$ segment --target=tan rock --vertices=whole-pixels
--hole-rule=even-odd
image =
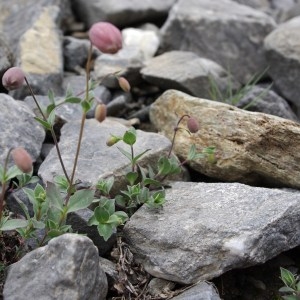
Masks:
[[[229,105],[204,99],[196,98],[175,90],[169,90],[159,97],[151,107],[150,116],[152,123],[166,136],[171,139],[173,135],[173,130],[177,123],[179,117],[186,113],[197,119],[200,125],[200,131],[190,136],[185,130],[179,130],[176,137],[174,151],[180,158],[186,158],[191,144],[195,144],[199,152],[205,147],[212,146],[216,147],[216,163],[211,163],[206,159],[198,159],[189,165],[194,169],[208,176],[225,181],[237,181],[250,184],[272,186],[283,186],[300,188],[300,124],[274,116],[261,113],[245,111]],[[181,124],[184,128],[186,120]]]

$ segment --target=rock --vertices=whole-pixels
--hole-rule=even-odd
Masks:
[[[85,66],[87,59],[90,45],[90,41],[86,39],[81,39],[75,38],[71,36],[66,36],[63,40],[64,69],[70,72],[81,73],[85,74]],[[92,58],[95,59],[100,53],[94,46]]]
[[[300,122],[298,118],[291,108],[287,101],[281,97],[273,91],[269,89],[258,86],[254,86],[250,88],[236,105],[239,109],[240,108],[250,111],[260,112],[273,115],[292,120],[296,122]]]
[[[154,297],[160,297],[164,298],[170,295],[172,289],[173,290],[175,287],[175,283],[159,278],[152,278],[147,287],[149,294]]]
[[[190,51],[195,53],[202,57],[210,59],[219,64],[233,75],[237,79],[244,83],[248,81],[254,74],[261,73],[266,69],[267,65],[263,52],[263,39],[275,28],[275,22],[271,17],[259,11],[229,0],[212,1],[208,0],[190,0],[188,6],[184,0],[179,0],[173,7],[170,12],[167,20],[161,29],[162,38],[161,47],[161,51],[180,50]]]
[[[221,300],[221,299],[218,294],[217,289],[211,284],[207,282],[201,282],[188,289],[181,294],[172,298],[174,300]]]
[[[196,145],[197,151],[201,152],[204,147],[214,146],[216,150],[215,163],[211,163],[208,159],[198,159],[190,163],[190,167],[197,171],[210,177],[219,179],[223,181],[235,181],[262,186],[282,186],[300,188],[300,172],[299,160],[300,146],[298,142],[300,134],[300,124],[273,116],[260,113],[248,112],[226,104],[193,97],[174,90],[169,90],[156,100],[152,106],[150,112],[151,121],[160,131],[170,139],[173,135],[173,126],[177,123],[179,116],[186,114],[193,116],[199,122],[200,130],[191,136],[183,130],[178,131],[175,143],[175,153],[180,157],[185,159],[192,144]],[[182,123],[183,128],[185,123]]]
[[[3,34],[0,34],[0,77],[1,79],[3,75],[7,69],[13,66],[14,62],[13,53],[12,55],[11,49],[8,45],[7,41]],[[0,93],[6,92],[6,89],[3,87],[2,82],[1,80],[0,83]]]
[[[281,253],[300,244],[299,225],[300,213],[299,193],[292,193],[278,189],[272,189],[248,186],[238,183],[208,183],[174,182],[171,188],[166,190],[166,202],[162,210],[150,210],[143,206],[134,214],[124,227],[124,234],[125,240],[138,262],[153,276],[180,283],[187,284],[195,283],[201,280],[209,280],[218,276],[231,269],[240,268],[262,263]]]
[[[117,122],[106,119],[104,122],[100,123],[93,119],[86,120],[81,150],[78,162],[78,167],[74,178],[94,184],[101,178],[115,177],[115,188],[117,191],[119,186],[124,186],[125,182],[124,174],[129,170],[129,160],[119,152],[116,146],[109,147],[105,144],[111,134],[122,136],[128,128]],[[159,157],[168,153],[171,144],[169,140],[161,135],[153,133],[149,133],[137,130],[137,141],[134,147],[135,153],[141,153],[147,149],[151,149],[138,161],[141,166],[150,164],[153,168],[156,168]],[[73,166],[75,153],[79,131],[80,122],[69,122],[63,126],[59,144],[66,170],[70,174]],[[50,153],[42,164],[39,170],[39,174],[43,181],[52,181],[54,176],[63,174],[57,156],[55,149],[51,149]],[[121,143],[116,145],[127,150],[127,146]]]
[[[69,213],[67,217],[67,224],[72,226],[72,230],[77,233],[81,234],[85,234],[92,240],[94,244],[98,249],[99,255],[104,255],[111,250],[116,240],[116,234],[113,235],[106,241],[100,236],[96,226],[89,226],[88,221],[91,217],[93,215],[93,211],[88,208],[82,209],[75,212]]]
[[[9,44],[15,56],[15,64],[21,67],[27,74],[28,79],[35,93],[46,95],[50,87],[53,90],[58,94],[62,92],[61,85],[63,74],[63,60],[61,31],[60,26],[63,16],[63,12],[62,8],[67,1],[42,1],[38,2],[29,0],[16,3],[15,10],[5,4],[3,9],[7,11],[7,17],[2,20],[3,31],[6,35]],[[18,99],[22,99],[29,94],[29,88],[25,87],[12,92],[11,95]],[[12,2],[9,6],[13,6]]]
[[[173,89],[177,89],[195,96],[209,99],[211,96],[211,82],[213,81],[220,91],[225,93],[226,90],[230,82],[232,83],[232,89],[235,90],[239,87],[239,84],[233,80],[229,74],[218,64],[206,58],[201,58],[192,52],[184,51],[171,51],[155,57],[147,62],[147,66],[141,69],[141,73],[144,79],[150,83],[159,86],[162,90]]]
[[[62,299],[66,300],[70,299],[96,299],[106,299],[107,289],[107,280],[104,272],[99,266],[99,258],[97,249],[89,238],[75,234],[65,234],[51,240],[48,245],[37,249],[24,256],[20,261],[10,266],[4,288],[4,298],[8,300],[23,299],[25,294],[27,299]]]
[[[163,1],[157,0],[148,1],[130,0],[126,0],[120,1],[116,0],[112,0],[108,2],[104,0],[92,0],[88,2],[84,0],[73,0],[72,2],[73,8],[78,19],[84,22],[88,28],[95,22],[104,21],[110,22],[118,26],[122,27],[143,22],[159,21],[166,17],[170,8],[176,0],[167,0]]]
[[[269,64],[269,68],[268,73],[273,80],[276,86],[284,97],[294,103],[298,109],[298,117],[300,114],[300,104],[299,95],[300,89],[297,81],[300,75],[300,52],[299,48],[300,28],[300,17],[296,17],[287,22],[280,25],[265,38],[264,45],[267,60]]]
[[[34,119],[34,114],[23,102],[14,100],[13,98],[5,94],[0,94],[0,104],[1,108],[0,113],[0,147],[1,151],[0,156],[0,163],[3,164],[9,149],[13,147],[23,147],[28,151],[34,162],[39,157],[43,141],[44,141],[45,133],[44,129]],[[10,166],[12,161],[10,159]]]

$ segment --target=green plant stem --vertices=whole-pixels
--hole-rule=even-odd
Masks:
[[[62,159],[61,153],[59,148],[57,139],[54,131],[53,126],[51,126],[50,131],[52,137],[54,142],[59,160],[63,171],[66,178],[70,185],[71,182],[66,170],[65,166]],[[26,77],[25,76],[25,81],[30,91],[31,95],[34,100],[35,103],[45,122],[47,122],[47,119],[37,100],[33,91]]]
[[[3,213],[4,203],[4,199],[6,191],[6,187],[7,183],[5,178],[6,176],[7,167],[8,167],[9,156],[12,150],[12,148],[10,148],[7,154],[5,161],[3,172],[3,177],[1,181],[2,188],[0,196],[0,221],[1,221]]]
[[[66,198],[65,205],[67,205],[69,201],[71,194],[76,170],[80,151],[84,128],[86,117],[87,111],[83,110],[81,121],[79,136],[77,146],[71,177],[70,182],[70,184],[67,197]],[[91,67],[92,51],[92,44],[90,44],[90,46],[88,54],[88,58],[86,66],[86,89],[85,100],[88,101],[89,91],[89,87],[90,71]]]
[[[132,145],[130,146],[131,150],[131,157],[132,161],[131,159],[132,163],[132,172],[136,171],[135,170],[134,155],[134,150]]]

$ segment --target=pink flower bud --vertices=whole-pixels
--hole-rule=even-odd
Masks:
[[[100,52],[113,54],[119,51],[122,47],[122,35],[119,29],[112,24],[107,22],[99,22],[97,23],[96,23],[90,28],[89,33],[89,38],[92,44],[100,50]]]
[[[199,124],[197,120],[195,118],[191,117],[190,117],[187,122],[187,125],[188,129],[191,133],[195,133],[198,132],[199,128]]]
[[[15,164],[21,171],[25,173],[29,173],[32,172],[33,166],[32,167],[33,162],[31,157],[27,151],[23,148],[22,147],[18,147],[14,149],[13,149],[11,153],[13,159]]]
[[[23,84],[25,79],[25,75],[21,68],[15,67],[11,67],[13,68],[9,68],[4,74],[2,78],[2,85],[8,90],[14,90],[19,88],[22,87]]]
[[[130,91],[131,87],[129,83],[126,78],[123,77],[119,77],[118,80],[119,85],[123,91],[128,92]]]
[[[99,121],[99,122],[103,122],[105,120],[107,113],[106,105],[104,104],[99,104],[96,106],[95,113],[95,119]]]

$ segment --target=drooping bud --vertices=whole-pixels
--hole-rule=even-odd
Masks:
[[[119,51],[122,47],[122,35],[119,29],[112,24],[108,22],[100,22],[96,23],[90,28],[89,33],[89,38],[92,44],[100,50],[101,52],[106,53],[113,54]]]
[[[19,88],[22,87],[23,84],[25,80],[25,75],[21,68],[15,67],[11,67],[13,68],[9,68],[4,74],[2,78],[2,85],[8,90],[14,90]]]
[[[22,172],[27,173],[31,173],[33,168],[33,162],[31,157],[27,151],[23,148],[21,147],[17,147],[11,151],[11,154],[15,164]]]
[[[101,103],[96,106],[95,113],[95,119],[99,121],[100,123],[104,121],[106,117],[107,113],[107,109],[105,104]]]
[[[131,88],[131,87],[127,79],[123,77],[119,77],[118,80],[119,85],[124,92],[129,92]]]
[[[122,138],[112,135],[111,135],[109,139],[106,141],[106,145],[110,147],[112,146],[121,140],[122,140]]]
[[[195,133],[198,132],[199,128],[199,124],[197,120],[195,118],[191,117],[190,117],[187,122],[187,125],[188,129],[191,133]]]

